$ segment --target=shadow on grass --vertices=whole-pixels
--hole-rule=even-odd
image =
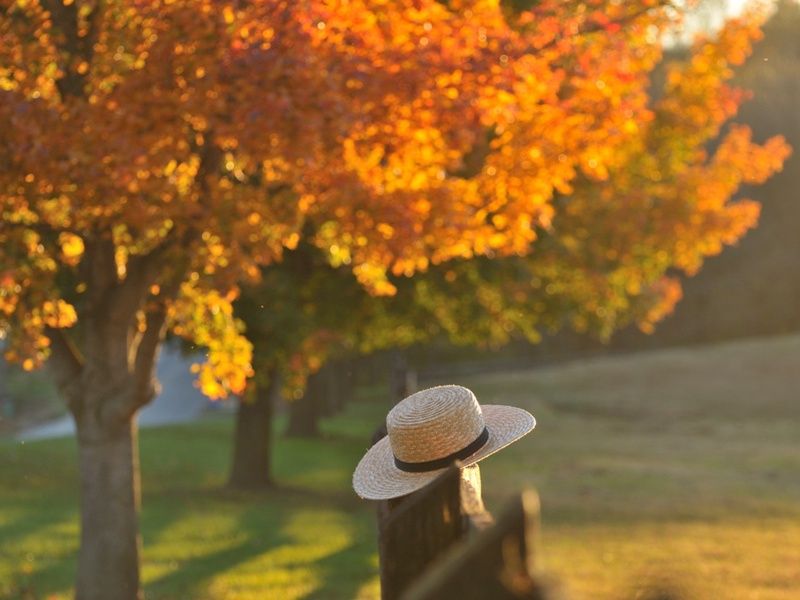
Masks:
[[[0,586],[0,598],[4,598],[19,600],[35,600],[41,598],[47,598],[56,593],[71,589],[74,582],[76,565],[75,558],[71,554],[53,559],[28,574],[23,569],[11,583],[11,587],[7,591]]]
[[[20,538],[36,537],[38,533],[48,528],[67,522],[75,516],[77,508],[73,507],[57,506],[27,503],[27,504],[10,507],[10,512],[16,516],[7,523],[0,525],[0,554],[13,555],[13,550]]]
[[[319,588],[308,594],[307,599],[326,600],[335,598],[348,599],[355,598],[361,587],[371,579],[369,575],[365,577],[364,573],[377,575],[375,564],[376,559],[374,555],[376,551],[374,538],[377,534],[373,530],[372,524],[359,520],[356,527],[354,543],[339,551],[319,560],[316,564],[320,571],[322,582]]]
[[[25,568],[25,552],[34,555],[39,553],[39,548],[31,550],[23,546],[19,546],[19,561],[22,565],[8,589],[0,587],[0,598],[29,599],[48,598],[52,595],[71,590],[74,583],[77,566],[77,545],[80,534],[67,536],[70,540],[63,544],[46,534],[47,529],[64,525],[78,519],[78,506],[54,508],[51,504],[45,505],[39,504],[25,506],[25,515],[0,528],[0,555],[5,554],[14,557],[14,548],[25,538],[44,537],[50,539],[46,547],[49,555],[40,559],[38,567],[29,570]],[[156,537],[160,531],[165,529],[180,516],[180,508],[156,505],[155,509],[147,510],[141,524],[142,535],[145,540]]]
[[[198,553],[189,552],[176,559],[170,571],[150,581],[146,586],[148,596],[154,598],[212,598],[221,588],[243,598],[277,597],[307,595],[312,598],[353,598],[359,590],[374,574],[374,545],[372,524],[351,500],[294,487],[279,487],[255,492],[216,490],[196,505],[194,518],[202,519],[207,511],[230,511],[239,515],[219,531],[218,539],[225,547],[203,553],[204,540],[198,539]],[[162,529],[160,535],[155,532],[151,547],[169,543]],[[179,549],[183,554],[187,549],[185,540]]]
[[[175,570],[149,583],[145,588],[155,597],[196,597],[203,596],[208,583],[215,575],[225,572],[267,550],[258,540],[249,537],[244,541],[231,547],[194,558],[182,564]]]
[[[69,588],[74,577],[74,537],[63,533],[61,528],[70,528],[76,518],[76,506],[47,502],[39,498],[27,496],[16,499],[14,503],[0,507],[9,517],[8,521],[0,526],[0,565],[12,565],[7,581],[3,581],[3,577],[0,571],[0,598],[28,599],[43,598],[50,593]]]

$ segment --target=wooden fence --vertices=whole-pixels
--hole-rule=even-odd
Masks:
[[[538,573],[535,563],[539,516],[538,496],[532,491],[525,491],[515,496],[496,521],[485,511],[480,494],[480,475],[477,465],[463,469],[457,462],[426,488],[404,498],[381,503],[378,509],[379,546],[382,596],[384,600],[431,600],[445,598],[464,600],[490,598],[500,600],[525,599],[553,599],[559,597],[555,585]]]
[[[477,465],[464,468],[456,462],[428,486],[401,499],[379,503],[378,518],[381,587],[383,600],[559,600],[566,597],[558,581],[542,572],[536,563],[539,550],[539,502],[537,494],[530,489],[514,495],[496,520],[484,509],[480,493],[480,473]],[[639,600],[677,600],[684,596],[673,589],[652,588],[635,594]]]

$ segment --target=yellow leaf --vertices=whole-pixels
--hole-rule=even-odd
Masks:
[[[59,243],[61,247],[64,262],[73,265],[77,264],[83,254],[85,249],[83,240],[78,236],[71,233],[61,233],[59,236]]]

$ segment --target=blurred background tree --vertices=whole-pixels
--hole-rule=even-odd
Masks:
[[[266,358],[255,367],[271,381],[279,371],[285,383],[284,395],[293,399],[288,433],[312,435],[317,432],[316,420],[330,410],[325,399],[339,403],[336,383],[322,384],[346,376],[342,365],[311,377],[311,389],[304,393],[307,377],[323,368],[332,355],[347,348],[363,352],[444,338],[457,345],[498,348],[516,336],[537,343],[543,334],[569,329],[608,340],[612,333],[634,322],[641,331],[652,332],[656,322],[671,312],[683,293],[677,274],[696,275],[705,258],[717,254],[758,222],[759,204],[741,198],[731,201],[741,185],[760,183],[781,167],[789,149],[780,137],[760,146],[752,144],[747,127],[731,127],[718,139],[724,123],[736,113],[742,94],[725,83],[733,77],[732,67],[743,63],[759,33],[754,19],[729,21],[713,40],[698,40],[686,58],[667,63],[661,88],[654,89],[650,112],[625,145],[618,146],[616,161],[602,180],[579,175],[569,191],[555,196],[553,221],[539,231],[530,253],[524,257],[459,259],[432,268],[410,279],[396,275],[389,280],[398,292],[390,298],[372,298],[347,274],[335,269],[309,247],[291,252],[281,264],[266,270],[260,287],[246,291],[239,314],[245,315],[247,336]],[[254,486],[268,482],[269,448],[273,394],[254,395],[239,404],[232,483]]]
[[[684,297],[674,314],[651,337],[627,336],[619,342],[629,347],[649,347],[668,344],[705,342],[747,336],[779,334],[795,331],[800,327],[800,314],[796,300],[800,291],[800,278],[793,276],[794,266],[800,258],[800,239],[794,227],[800,217],[800,208],[794,192],[800,182],[800,156],[796,152],[786,163],[782,172],[757,189],[761,210],[759,226],[751,231],[733,248],[707,262],[700,276],[686,281]],[[773,14],[763,28],[763,38],[755,46],[753,54],[743,66],[737,69],[733,83],[753,92],[742,104],[737,120],[748,125],[756,139],[765,139],[780,132],[794,149],[800,144],[800,116],[795,108],[800,97],[800,38],[797,34],[800,23],[800,4],[792,1],[776,2]],[[745,186],[744,193],[753,193],[751,187]]]

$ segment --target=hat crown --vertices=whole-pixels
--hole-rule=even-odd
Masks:
[[[410,463],[419,463],[443,458],[461,450],[473,442],[484,430],[485,424],[481,408],[473,392],[467,388],[456,385],[445,385],[431,388],[412,394],[397,404],[387,415],[387,431],[393,454],[399,460]]]

